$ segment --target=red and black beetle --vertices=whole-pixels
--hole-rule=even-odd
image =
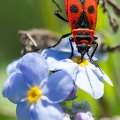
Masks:
[[[65,7],[66,11],[66,13],[68,20],[67,20],[58,13],[62,11],[58,4],[53,0],[52,0],[56,5],[56,6],[60,9],[55,11],[55,15],[64,21],[68,22],[70,26],[71,30],[71,33],[73,36],[74,37],[70,38],[70,42],[71,40],[75,42],[79,53],[81,53],[81,58],[83,58],[85,53],[87,53],[91,59],[94,54],[96,50],[98,45],[96,41],[95,42],[96,37],[94,37],[94,31],[96,26],[97,18],[97,10],[98,0],[64,0]],[[94,44],[94,49],[91,55],[88,54],[89,50]],[[67,36],[71,34],[65,34],[67,35],[63,35],[62,38]]]

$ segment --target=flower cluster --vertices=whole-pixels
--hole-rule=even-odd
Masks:
[[[80,61],[81,57],[76,55],[71,59],[69,59],[70,52],[66,52],[66,51],[55,48],[54,49],[50,48],[51,49],[46,49],[39,53],[34,52],[28,53],[19,59],[15,61],[8,65],[7,70],[7,72],[9,76],[3,87],[3,96],[8,99],[15,104],[17,104],[16,112],[18,120],[57,120],[69,120],[72,118],[75,120],[93,120],[92,114],[91,114],[90,110],[77,110],[77,112],[66,112],[66,109],[64,109],[63,105],[66,101],[71,100],[71,101],[77,97],[77,88],[79,88],[83,90],[89,94],[94,98],[97,99],[103,96],[104,92],[104,88],[103,79],[109,84],[112,86],[112,83],[106,74],[99,67],[92,63],[86,58],[85,57],[81,63]],[[75,108],[70,108],[73,109]]]
[[[4,85],[3,90],[3,96],[7,98],[12,102],[18,105],[16,110],[17,116],[19,120],[57,120],[62,120],[62,119],[64,115],[63,111],[59,104],[61,102],[67,99],[71,92],[74,87],[72,78],[71,77],[67,72],[63,70],[59,70],[49,75],[49,71],[48,66],[45,60],[42,56],[37,53],[29,53],[22,57],[17,67],[15,70],[9,77]]]

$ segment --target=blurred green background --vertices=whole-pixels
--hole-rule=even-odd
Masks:
[[[8,63],[10,63],[13,59],[17,58],[21,55],[20,52],[22,48],[22,46],[19,41],[18,35],[18,31],[21,30],[26,30],[34,28],[46,28],[52,30],[61,34],[61,35],[70,32],[69,25],[64,22],[58,19],[54,14],[54,10],[57,10],[56,6],[52,3],[52,0],[10,0],[6,1],[4,0],[0,0],[0,94],[2,90],[2,87],[7,77],[6,71],[6,67]],[[111,117],[112,116],[120,115],[120,61],[119,63],[120,56],[120,52],[109,53],[109,57],[108,61],[103,61],[99,62],[100,67],[106,72],[113,82],[114,86],[115,87],[110,87],[109,85],[105,83],[105,93],[103,97],[101,99],[97,100],[94,99],[86,93],[82,91],[80,91],[80,97],[79,101],[84,100],[88,100],[90,103],[92,108],[93,114],[96,118],[107,116]],[[96,32],[101,32],[103,33],[105,37],[104,41],[108,44],[111,45],[115,44],[120,43],[120,30],[116,33],[113,32],[112,29],[109,24],[108,19],[106,14],[103,14],[101,7],[99,6],[98,18],[97,29],[96,27]],[[15,116],[15,108],[16,106],[8,101],[8,100],[3,98],[1,94],[0,95],[0,120],[18,120]],[[65,16],[64,6],[63,5],[63,0],[56,0],[61,6],[63,10],[62,15]],[[119,4],[120,4],[120,0],[117,0]],[[119,17],[118,19],[117,17],[118,22],[120,21]]]

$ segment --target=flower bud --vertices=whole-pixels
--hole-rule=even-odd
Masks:
[[[74,85],[73,84],[73,88],[70,94],[67,98],[67,100],[71,100],[76,98],[77,96],[76,95],[77,91],[77,87]]]
[[[75,116],[75,120],[94,120],[93,116],[92,116],[91,112],[78,112]]]
[[[69,114],[65,114],[63,120],[71,120]]]

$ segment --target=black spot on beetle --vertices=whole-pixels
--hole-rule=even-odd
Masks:
[[[88,9],[89,14],[93,14],[95,10],[94,7],[95,6],[89,6]]]
[[[78,12],[78,8],[77,5],[72,5],[70,8],[70,12],[73,13],[77,13]]]

